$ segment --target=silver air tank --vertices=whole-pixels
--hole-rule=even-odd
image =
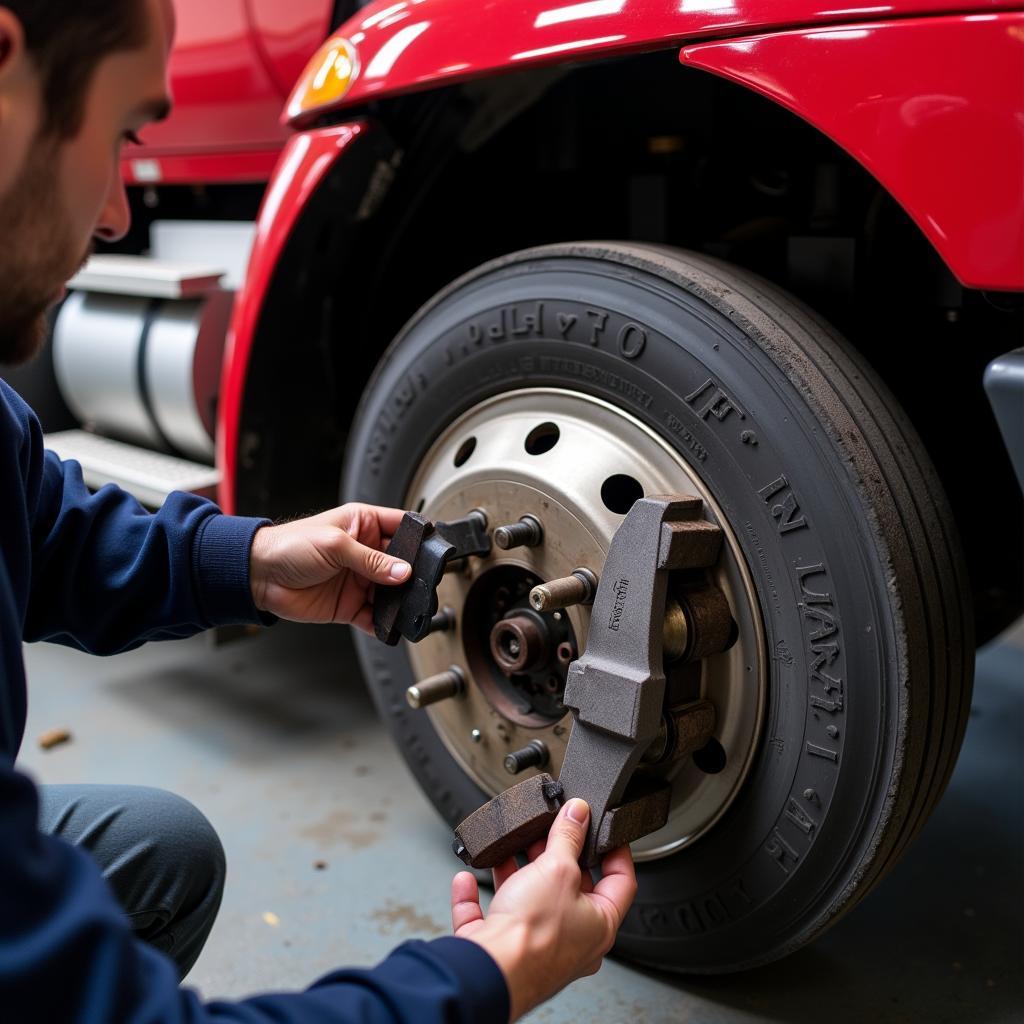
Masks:
[[[175,452],[205,462],[213,462],[217,396],[219,388],[221,361],[234,295],[217,287],[209,278],[199,287],[175,289],[185,297],[166,297],[167,285],[133,282],[128,274],[119,277],[121,264],[112,264],[112,280],[99,282],[99,290],[79,290],[72,293],[63,305],[54,328],[53,356],[58,384],[69,407],[82,422],[98,433],[156,449]],[[89,289],[88,278],[76,283]],[[134,290],[151,294],[130,294]]]

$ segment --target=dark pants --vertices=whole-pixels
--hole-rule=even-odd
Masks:
[[[212,928],[221,900],[225,876],[225,857],[217,833],[198,809],[182,798],[162,790],[135,786],[55,785],[40,787],[40,830],[81,847],[92,855],[124,909],[136,935],[176,961],[182,979],[195,962]]]

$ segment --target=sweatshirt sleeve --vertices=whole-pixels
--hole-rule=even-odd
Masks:
[[[486,952],[469,941],[452,938],[404,944],[374,969],[335,971],[304,992],[262,995],[236,1002],[203,1002],[195,992],[179,986],[172,962],[133,936],[128,921],[88,853],[37,830],[37,796],[31,782],[0,759],[0,979],[0,1016],[6,1024],[33,1024],[44,1021],[74,1021],[80,1024],[331,1024],[507,1024],[510,1000],[502,973]]]
[[[132,495],[111,484],[92,494],[84,483],[78,462],[62,462],[53,452],[44,452],[38,423],[28,409],[22,453],[31,537],[31,585],[23,636],[27,640],[51,640],[100,654],[116,653],[149,640],[185,637],[221,624],[272,622],[274,618],[261,616],[251,597],[249,556],[253,535],[267,520],[224,516],[215,504],[191,494],[172,493],[158,513],[149,513]]]

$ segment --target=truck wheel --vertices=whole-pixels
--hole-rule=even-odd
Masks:
[[[815,315],[758,277],[716,261],[674,249],[627,243],[579,243],[528,250],[488,263],[455,282],[419,311],[384,356],[355,415],[343,485],[345,499],[419,509],[436,521],[484,510],[492,529],[534,515],[543,527],[543,543],[494,551],[445,576],[438,595],[454,611],[455,628],[393,649],[359,636],[357,652],[379,709],[419,784],[451,826],[515,780],[504,767],[506,754],[541,739],[548,754],[546,770],[558,773],[571,721],[560,701],[566,665],[587,638],[588,610],[576,605],[541,624],[544,639],[528,667],[511,675],[488,642],[498,620],[525,607],[530,587],[585,565],[599,573],[611,536],[635,499],[650,493],[694,493],[726,536],[720,562],[696,588],[714,585],[725,595],[735,627],[728,650],[684,664],[672,685],[715,704],[718,724],[707,747],[662,771],[673,792],[667,826],[634,845],[640,892],[617,941],[618,953],[643,964],[691,972],[723,972],[765,963],[806,943],[853,906],[893,866],[934,807],[952,771],[969,707],[974,655],[965,568],[939,483],[918,437],[876,375]],[[469,682],[464,695],[413,711],[405,697],[407,687],[456,664]]]

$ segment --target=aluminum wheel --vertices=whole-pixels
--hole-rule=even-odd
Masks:
[[[718,714],[714,738],[704,752],[663,770],[672,787],[671,817],[664,828],[633,845],[639,860],[663,857],[699,839],[729,807],[749,770],[760,736],[766,694],[763,634],[752,583],[735,538],[717,503],[683,459],[639,421],[604,401],[578,392],[541,388],[510,392],[480,403],[453,422],[428,451],[407,495],[407,507],[416,507],[432,520],[456,520],[475,508],[485,512],[491,529],[531,514],[543,525],[541,545],[494,551],[447,575],[438,591],[441,604],[455,611],[456,627],[408,648],[414,671],[422,679],[458,665],[469,681],[464,699],[444,701],[424,711],[457,763],[491,796],[539,769],[559,772],[573,718],[559,702],[569,661],[584,649],[590,619],[588,608],[579,605],[550,615],[544,637],[554,657],[538,658],[539,670],[510,675],[502,671],[487,640],[496,618],[526,607],[529,590],[536,583],[566,576],[580,566],[600,573],[612,537],[634,500],[644,494],[690,493],[705,500],[705,516],[725,530],[724,552],[710,580],[726,595],[736,627],[736,640],[727,651],[679,669],[691,699],[711,700]],[[513,777],[504,765],[508,754],[540,740],[550,760]],[[519,655],[520,639],[512,636],[512,654]]]

